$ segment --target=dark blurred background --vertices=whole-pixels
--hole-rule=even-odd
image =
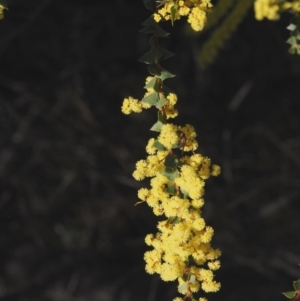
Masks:
[[[149,184],[134,181],[131,176],[136,161],[145,157],[145,143],[155,134],[148,131],[156,119],[155,109],[140,114],[125,116],[121,114],[120,107],[124,97],[133,96],[141,99],[147,70],[145,65],[136,60],[148,50],[148,37],[137,32],[149,14],[140,1],[130,0],[95,1],[63,0],[11,0],[4,19],[0,23],[0,225],[0,300],[5,301],[171,301],[176,294],[176,283],[162,283],[157,276],[147,275],[144,270],[143,253],[148,249],[144,243],[145,234],[156,231],[157,218],[146,205],[133,206],[137,200],[136,190]],[[163,43],[177,55],[163,65],[178,76],[167,83],[178,93],[180,115],[175,121],[181,124],[190,123],[196,127],[201,153],[212,158],[213,162],[222,166],[222,175],[208,180],[204,213],[208,224],[215,228],[213,246],[222,249],[222,268],[216,272],[216,280],[223,282],[220,293],[207,295],[210,301],[286,300],[280,292],[292,290],[292,281],[300,278],[300,220],[299,216],[300,184],[300,57],[289,55],[286,40],[289,34],[286,28],[292,15],[285,15],[280,22],[256,21],[252,9],[220,53],[214,64],[204,70],[196,64],[201,47],[210,36],[210,31],[201,36],[192,34],[187,28],[185,20],[177,22],[173,28],[168,24],[162,24],[171,33],[171,37]]]

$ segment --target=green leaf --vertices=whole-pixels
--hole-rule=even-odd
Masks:
[[[172,224],[173,225],[178,224],[180,222],[180,218],[176,216],[172,217],[170,217],[168,218],[168,222]]]
[[[163,89],[164,95],[168,96],[170,93],[174,93],[174,91],[170,88],[164,85],[163,84]]]
[[[300,290],[300,279],[297,280],[293,282],[293,286],[295,290]]]
[[[160,94],[160,96],[159,100],[156,104],[156,106],[158,109],[162,107],[167,103],[167,99],[165,98],[163,94]]]
[[[180,189],[181,192],[185,198],[189,196],[187,195],[189,195],[187,191],[181,188]]]
[[[296,297],[297,291],[290,291],[288,292],[283,292],[282,294],[289,299],[294,299],[295,295]]]
[[[159,76],[162,81],[168,78],[172,78],[176,76],[177,75],[175,75],[168,71],[164,69],[162,69],[160,75],[161,76]]]
[[[153,77],[144,87],[144,88],[149,89],[153,88],[156,92],[157,90],[157,77]]]
[[[160,173],[164,176],[165,176],[168,180],[173,181],[179,176],[179,172],[176,170],[174,171],[166,169],[166,170]]]
[[[187,290],[187,285],[188,284],[184,283],[182,284],[178,287],[178,289],[179,293],[184,294],[186,294]]]
[[[150,17],[145,20],[142,24],[144,26],[155,26],[156,23],[157,25],[157,23],[154,19],[152,14]]]
[[[0,5],[1,5],[6,9],[8,9],[7,2],[6,0],[0,0]]]
[[[139,30],[140,33],[148,34],[152,34],[155,33],[155,27],[153,26],[147,26]]]
[[[142,56],[138,61],[143,62],[147,64],[150,64],[157,63],[160,58],[162,55],[162,53],[158,51],[153,48],[151,48],[151,50]]]
[[[291,36],[286,42],[291,45],[292,45],[296,44],[296,38],[293,36]]]
[[[154,25],[149,25],[139,30],[139,32],[147,34],[152,34],[156,37],[161,38],[166,38],[171,34],[163,30],[157,23]]]
[[[171,9],[171,19],[172,27],[174,24],[176,12],[176,10],[175,6],[172,6]]]
[[[150,129],[151,131],[160,132],[163,125],[164,124],[160,121],[157,121]]]
[[[177,190],[176,189],[175,184],[169,184],[167,187],[166,191],[170,194],[172,195],[176,195],[177,194]]]
[[[151,36],[148,42],[151,47],[155,50],[157,50],[156,47],[156,40],[155,36]]]
[[[143,0],[144,6],[148,9],[152,11],[156,10],[155,9],[155,0]]]
[[[167,167],[165,168],[172,170],[170,169],[174,169],[176,168],[178,163],[178,159],[173,155],[169,154],[165,159],[164,164]]]
[[[166,120],[161,110],[160,112],[159,110],[158,115],[158,121],[161,121],[164,125],[166,121]]]
[[[141,100],[142,102],[149,103],[151,105],[156,105],[156,104],[159,100],[159,94],[156,92],[154,92],[150,94],[145,97]]]
[[[167,59],[175,55],[174,53],[164,48],[161,48],[160,46],[160,51],[162,52],[162,56],[161,59]]]
[[[169,33],[164,30],[156,23],[157,24],[152,25],[148,25],[140,30],[138,31],[141,33],[148,34],[152,34],[156,37],[159,37],[164,38],[169,36]]]
[[[294,47],[290,47],[288,51],[290,54],[295,54],[296,53],[296,49]]]
[[[293,31],[298,27],[294,24],[292,23],[288,25],[290,26],[287,27],[288,30]]]
[[[148,67],[148,72],[153,75],[158,75],[158,76],[160,75],[160,71],[161,69],[155,64],[150,64]]]
[[[195,283],[196,279],[194,275],[191,275],[189,280],[191,283]]]
[[[171,34],[169,33],[164,30],[157,24],[156,25],[157,32],[156,30],[155,35],[158,37],[163,37],[161,38],[167,37]]]
[[[164,151],[168,149],[161,143],[157,140],[155,140],[154,144],[153,142],[153,147],[157,149],[157,150]]]

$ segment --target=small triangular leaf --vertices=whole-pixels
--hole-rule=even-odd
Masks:
[[[296,297],[297,291],[290,291],[288,292],[283,292],[282,294],[289,299],[294,299],[295,295]]]
[[[160,96],[159,100],[156,104],[156,106],[158,109],[162,107],[168,102],[166,98],[165,98],[163,94],[160,94]]]
[[[153,77],[144,87],[144,88],[149,89],[153,88],[155,91],[158,90],[154,88],[157,87],[157,77]]]
[[[180,218],[176,216],[173,216],[168,218],[168,223],[172,224],[173,225],[178,224],[180,222]]]
[[[181,188],[180,189],[181,192],[185,198],[189,196],[187,195],[189,195],[187,191]]]
[[[157,51],[153,48],[151,48],[151,50],[142,56],[138,61],[143,62],[147,64],[152,64],[157,63],[159,59],[162,55],[163,54],[158,51]]]
[[[171,34],[169,33],[164,30],[158,25],[156,25],[157,32],[156,30],[155,35],[158,37],[163,37],[161,38],[167,37]]]
[[[155,140],[154,144],[153,142],[153,147],[157,149],[158,150],[163,151],[167,150],[165,146],[157,140]]]
[[[191,275],[189,280],[191,283],[195,283],[196,279],[194,275]]]
[[[296,53],[296,49],[294,47],[290,47],[288,51],[290,54],[295,54]]]
[[[293,286],[295,290],[300,290],[300,279],[297,280],[293,282]]]
[[[164,95],[168,95],[167,96],[171,93],[174,93],[174,91],[170,88],[167,86],[163,85],[163,89]]]
[[[169,194],[174,195],[178,194],[177,193],[176,188],[174,184],[169,184],[171,185],[168,185],[166,190]]]
[[[187,290],[187,285],[188,284],[184,283],[182,284],[178,287],[178,289],[179,293],[184,294],[186,294]]]
[[[139,31],[140,33],[149,34],[153,34],[154,36],[164,38],[169,36],[169,33],[164,30],[156,23],[156,25],[148,25],[140,30]]]
[[[150,16],[150,17],[145,20],[142,24],[144,26],[155,26],[156,23],[153,17],[153,15]]]
[[[142,102],[149,103],[151,105],[156,105],[156,104],[159,100],[159,94],[156,92],[154,92],[150,94],[145,97],[141,100]]]
[[[168,180],[173,181],[179,176],[179,172],[177,170],[173,171],[165,169],[167,170],[164,171],[160,173],[168,179]]]
[[[294,24],[292,23],[288,25],[290,26],[287,27],[288,30],[293,31],[298,27]]]
[[[155,64],[150,64],[148,67],[148,72],[153,75],[160,75],[160,68]]]
[[[156,50],[154,51],[157,51],[156,47],[155,43],[156,45],[156,40],[154,36],[151,36],[149,40],[149,45],[154,49]]]
[[[175,157],[174,156],[174,155],[169,154],[165,159],[164,164],[166,167],[166,168],[170,169],[174,169],[176,168],[178,163],[178,159]]]
[[[292,45],[296,44],[296,38],[293,36],[291,36],[286,42],[291,45]]]
[[[149,34],[155,33],[155,31],[156,31],[154,26],[147,26],[139,30],[140,33]]]
[[[160,46],[160,51],[162,52],[162,56],[161,59],[167,59],[175,55],[174,53],[164,48],[161,48]]]
[[[157,121],[150,129],[151,131],[160,132],[163,125],[164,124],[160,121]]]
[[[164,69],[162,69],[159,77],[160,77],[162,81],[168,78],[172,78],[176,76],[177,75],[175,75],[168,71]]]

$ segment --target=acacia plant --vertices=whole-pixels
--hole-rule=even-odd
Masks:
[[[192,124],[178,125],[169,121],[178,115],[175,105],[178,99],[176,93],[164,84],[166,80],[175,76],[163,67],[160,62],[172,56],[172,52],[160,46],[159,39],[170,35],[157,23],[163,20],[169,20],[173,23],[183,16],[187,16],[188,22],[194,30],[199,31],[203,29],[209,12],[212,6],[210,0],[161,1],[155,6],[153,0],[144,0],[145,7],[155,12],[146,21],[141,24],[145,27],[140,32],[150,35],[150,51],[143,55],[140,60],[148,65],[150,75],[146,78],[145,95],[140,101],[132,97],[125,98],[122,107],[122,113],[127,114],[134,112],[138,113],[145,109],[153,107],[157,109],[158,121],[152,126],[151,131],[157,132],[157,136],[150,139],[146,147],[147,157],[137,162],[133,177],[139,181],[147,177],[151,178],[149,187],[138,190],[139,203],[146,203],[152,208],[155,215],[166,217],[163,221],[158,222],[156,234],[148,234],[145,239],[146,245],[153,247],[143,255],[146,262],[146,271],[151,274],[158,273],[163,281],[169,281],[178,280],[178,292],[184,295],[184,299],[195,300],[194,293],[200,290],[207,292],[217,292],[220,288],[220,283],[214,280],[214,272],[220,268],[220,263],[218,259],[221,253],[219,249],[212,248],[211,243],[214,231],[212,227],[208,226],[202,216],[201,209],[204,204],[204,191],[205,181],[211,176],[217,176],[220,172],[220,167],[211,163],[209,158],[197,153],[198,144],[196,138],[196,132]],[[177,296],[176,300],[183,300]]]

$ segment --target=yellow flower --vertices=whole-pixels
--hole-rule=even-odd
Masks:
[[[199,231],[203,230],[205,227],[205,222],[203,218],[199,218],[195,220],[192,225],[194,229],[198,230]]]
[[[179,138],[177,134],[177,126],[176,126],[172,124],[164,124],[162,127],[160,134],[158,138],[159,142],[163,144],[167,149],[171,149],[171,148],[176,146],[178,143]]]
[[[208,267],[212,270],[214,271],[219,269],[220,267],[220,261],[218,260],[214,261],[212,261],[208,263]]]
[[[141,201],[146,201],[146,200],[148,197],[150,193],[150,191],[149,190],[145,188],[142,188],[138,190],[138,195],[139,199],[143,200]]]
[[[213,164],[212,167],[211,175],[214,176],[218,176],[220,174],[221,170],[220,166],[216,165]]]
[[[153,145],[155,141],[154,137],[153,139],[152,137],[148,142],[147,147],[146,145],[146,150],[148,154],[155,154],[157,150],[154,146],[153,148]]]
[[[254,4],[255,16],[257,20],[261,20],[264,18],[266,18],[270,20],[275,20],[279,19],[280,15],[279,14],[279,5],[277,4],[272,0],[256,0]]]
[[[202,199],[196,199],[192,200],[192,206],[197,209],[202,207],[204,204],[204,200]]]
[[[154,20],[157,22],[159,22],[162,18],[160,15],[155,13],[154,16]]]
[[[142,109],[141,104],[137,101],[139,100],[132,98],[134,97],[124,98],[123,104],[121,109],[124,114],[130,114],[132,112],[136,112],[138,113],[142,111]]]
[[[190,23],[193,30],[197,31],[201,31],[204,27],[206,23],[207,17],[206,18],[206,13],[198,7],[194,7],[191,11],[188,17],[188,23]]]
[[[207,226],[205,229],[205,230],[201,237],[201,241],[204,243],[206,243],[210,242],[214,233],[214,231],[212,227]]]
[[[219,282],[214,281],[208,282],[204,281],[203,283],[202,281],[202,286],[201,286],[204,291],[207,292],[216,292],[220,289],[221,285]]]
[[[196,31],[202,30],[206,22],[206,15],[210,8],[212,7],[211,0],[182,0],[178,1],[170,0],[165,3],[163,7],[158,10],[156,14],[154,14],[154,19],[157,23],[163,19],[166,20],[171,20],[171,8],[173,8],[172,20],[177,20],[181,18],[181,16],[188,16],[188,21],[191,25],[192,28]]]

